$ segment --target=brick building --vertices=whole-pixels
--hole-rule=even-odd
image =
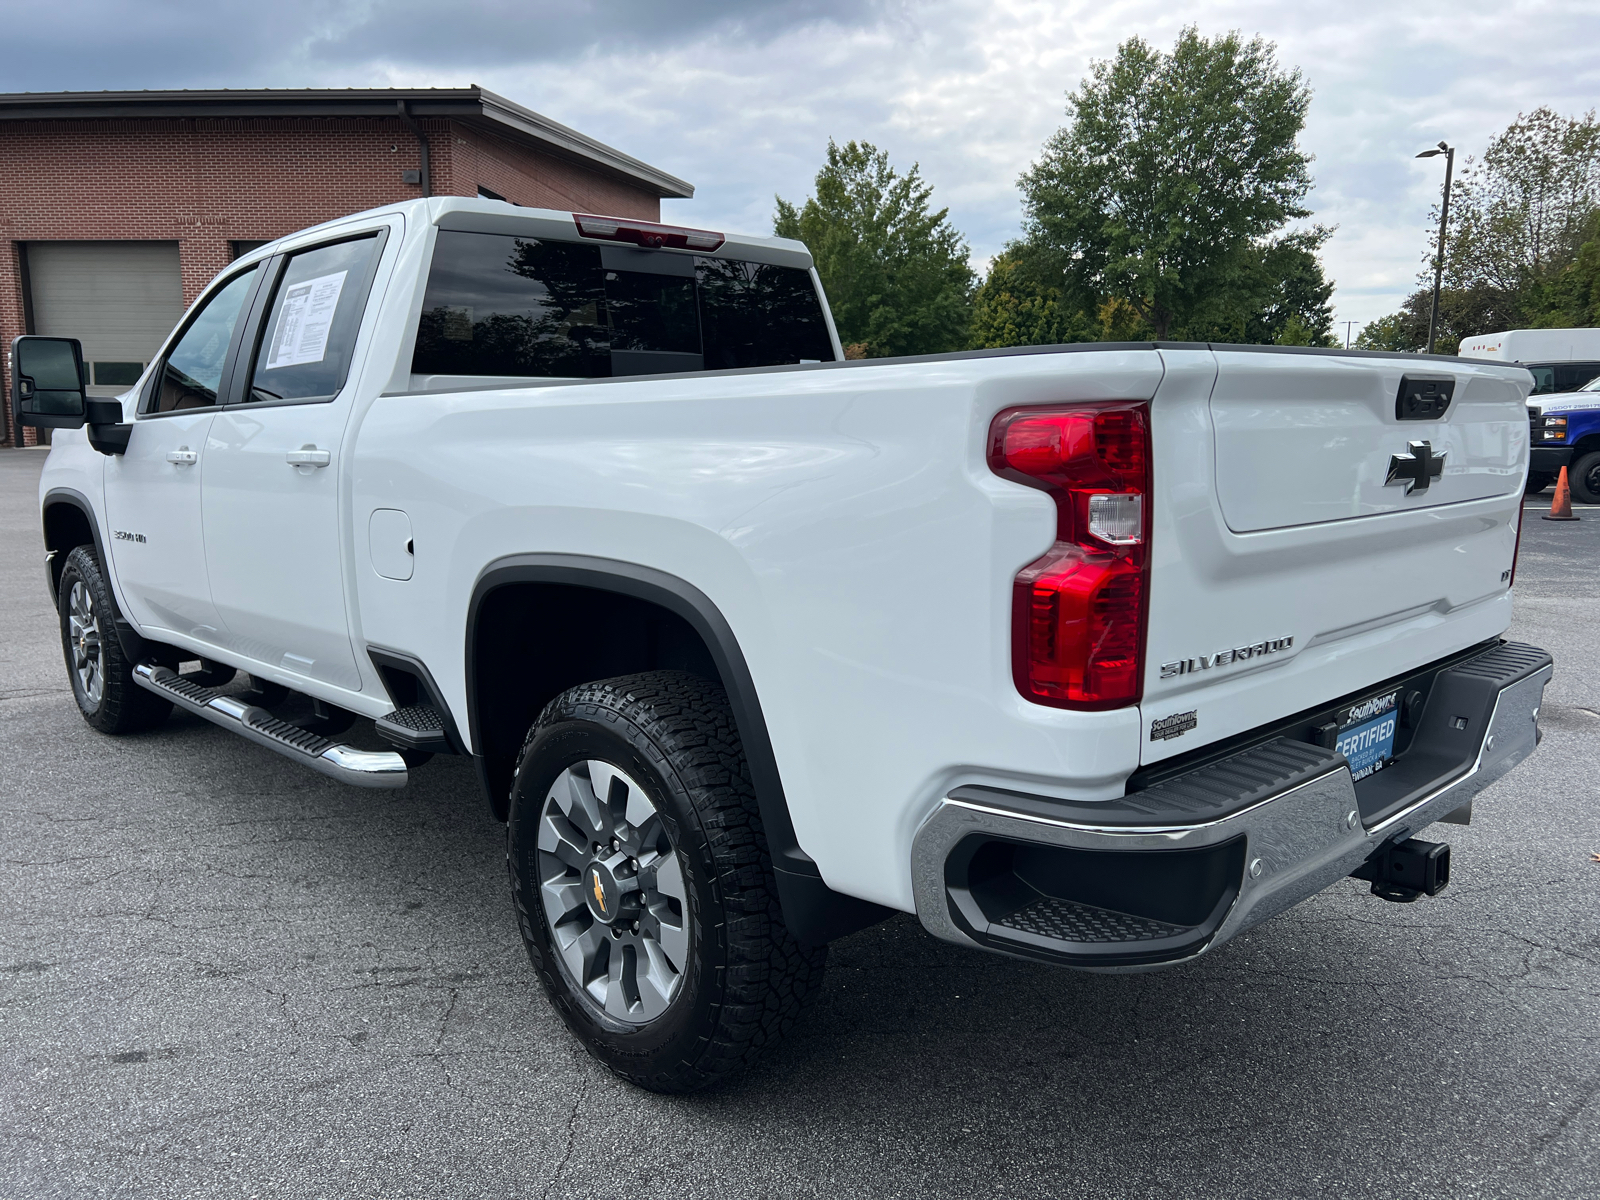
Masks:
[[[492,197],[523,205],[659,220],[660,199],[692,197],[691,185],[479,87],[459,89],[164,91],[0,95],[0,336],[6,345],[24,331],[82,338],[95,395],[114,395],[131,383],[205,284],[234,257],[266,241],[351,212],[430,194]],[[4,445],[12,436],[9,370],[4,379]]]

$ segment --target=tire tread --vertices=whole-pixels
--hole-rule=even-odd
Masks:
[[[1578,456],[1569,468],[1569,484],[1573,499],[1579,503],[1590,504],[1600,504],[1600,488],[1590,488],[1589,483],[1591,477],[1600,478],[1600,451],[1589,451]]]
[[[115,629],[119,612],[92,545],[81,545],[69,552],[61,573],[57,602],[64,657],[74,697],[86,722],[101,732],[115,737],[158,727],[171,713],[172,703],[138,686],[131,677],[134,664],[125,654]],[[68,598],[73,577],[81,579],[90,590],[99,619],[103,659],[102,699],[96,711],[86,710],[77,689],[68,637]]]
[[[638,746],[649,747],[654,764],[664,777],[676,776],[691,801],[710,860],[705,864],[721,914],[705,914],[699,934],[718,939],[723,964],[711,1030],[693,1059],[648,1072],[633,1072],[607,1061],[614,1073],[650,1090],[668,1092],[694,1091],[751,1065],[791,1030],[821,982],[827,947],[806,948],[784,926],[771,859],[745,757],[724,689],[716,683],[684,672],[652,671],[579,685],[550,700],[529,731],[518,757],[519,768],[540,731],[556,723],[577,720],[608,726]],[[535,932],[525,924],[533,919],[521,902],[521,889],[516,888],[525,938]]]

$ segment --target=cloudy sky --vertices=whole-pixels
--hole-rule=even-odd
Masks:
[[[867,139],[887,149],[898,166],[918,162],[981,265],[1019,229],[1017,178],[1063,118],[1063,98],[1095,60],[1134,34],[1166,47],[1188,21],[1208,35],[1232,29],[1273,39],[1285,64],[1300,67],[1315,93],[1302,143],[1315,157],[1314,219],[1339,228],[1324,252],[1339,319],[1361,323],[1392,310],[1412,287],[1426,246],[1428,209],[1443,182],[1441,160],[1414,161],[1414,152],[1445,137],[1471,153],[1521,112],[1545,103],[1569,115],[1588,110],[1600,94],[1600,5],[1593,0],[1499,0],[1495,3],[1355,0],[1320,5],[1203,0],[1176,7],[1165,0],[743,0],[455,0],[360,0],[256,0],[0,0],[7,32],[0,90],[336,86],[485,86],[695,183],[697,198],[665,204],[665,220],[757,232],[770,230],[774,192],[798,201],[806,195],[828,140]]]

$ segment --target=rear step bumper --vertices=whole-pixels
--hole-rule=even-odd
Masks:
[[[1538,742],[1537,718],[1544,688],[1554,673],[1548,653],[1508,642],[1439,672],[1418,736],[1394,764],[1381,805],[1374,806],[1368,780],[1357,787],[1345,757],[1334,749],[1278,736],[1115,801],[1082,803],[980,787],[957,787],[945,797],[914,838],[912,869],[918,917],[930,933],[951,942],[1093,970],[1139,970],[1188,960],[1317,893],[1362,867],[1374,853],[1453,813],[1531,754]],[[1463,739],[1462,716],[1473,735]]]
[[[159,695],[179,707],[332,778],[360,787],[393,789],[406,786],[408,774],[403,756],[396,752],[376,752],[357,749],[317,735],[274,717],[267,710],[189,681],[166,667],[141,664],[134,667],[133,678],[138,685]]]

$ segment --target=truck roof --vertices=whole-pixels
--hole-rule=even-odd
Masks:
[[[616,243],[581,237],[572,212],[519,206],[508,202],[474,197],[436,196],[373,208],[287,235],[295,239],[315,231],[336,228],[352,221],[386,213],[402,213],[410,220],[434,224],[441,229],[468,232],[494,233],[604,245]],[[735,259],[808,269],[814,264],[805,244],[795,240],[716,231],[725,240],[715,251],[662,249],[652,252]],[[632,226],[686,228],[678,225],[596,213]],[[276,241],[253,252],[251,256],[271,253]]]

